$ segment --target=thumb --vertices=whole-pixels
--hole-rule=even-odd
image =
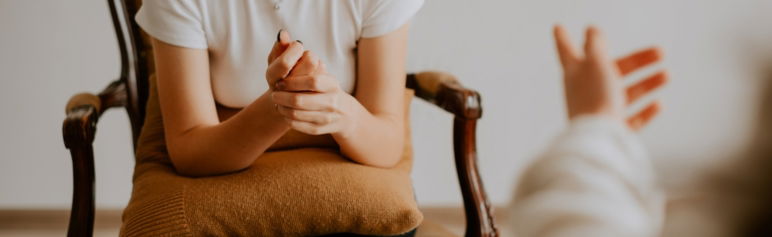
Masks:
[[[554,38],[555,38],[556,47],[561,64],[565,67],[569,64],[571,64],[578,60],[579,55],[571,42],[567,32],[562,25],[555,25],[553,29]]]
[[[289,32],[286,31],[282,29],[278,32],[276,40],[270,53],[267,60],[269,64],[275,60],[279,55],[281,55],[292,42],[291,36],[290,36]]]

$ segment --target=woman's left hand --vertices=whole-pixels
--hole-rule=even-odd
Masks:
[[[272,94],[272,98],[279,113],[283,115],[291,127],[296,130],[310,135],[335,134],[346,136],[355,126],[356,122],[355,107],[356,99],[341,89],[336,78],[328,73],[323,63],[311,51],[306,51],[301,59],[297,63],[288,77],[279,81],[275,84],[276,89]]]

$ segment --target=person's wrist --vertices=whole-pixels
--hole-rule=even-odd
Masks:
[[[611,130],[626,133],[633,133],[634,131],[628,126],[624,119],[621,119],[617,117],[607,115],[593,114],[585,114],[577,117],[569,121],[571,129],[584,128],[584,129],[600,131],[602,130],[597,128],[603,128],[607,130]]]
[[[625,107],[614,102],[608,101],[603,102],[599,103],[589,103],[585,104],[575,103],[571,103],[572,101],[568,99],[568,111],[567,109],[569,120],[572,120],[577,117],[586,116],[601,116],[610,118],[614,119],[618,119],[622,120],[624,117],[624,111]]]
[[[275,91],[270,89],[266,91],[265,95],[268,99],[266,104],[267,108],[267,114],[272,120],[276,122],[276,124],[283,127],[284,128],[288,129],[292,128],[290,123],[285,116],[280,113],[278,109],[279,105],[274,102],[272,96],[273,92]]]
[[[603,118],[609,120],[614,120],[623,121],[624,117],[618,114],[613,112],[600,110],[601,111],[589,112],[577,113],[570,116],[569,115],[569,120],[572,121],[586,117],[592,117]]]
[[[363,113],[362,109],[358,109],[358,106],[361,106],[356,99],[352,96],[344,92],[340,92],[340,107],[342,118],[341,125],[341,129],[340,129],[332,134],[334,138],[339,139],[346,139],[351,137],[356,130],[359,125],[359,121],[365,116],[368,115]]]

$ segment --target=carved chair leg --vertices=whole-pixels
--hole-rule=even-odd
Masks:
[[[93,236],[94,210],[94,168],[93,149],[91,143],[74,147],[70,147],[70,152],[73,159],[73,177],[74,181],[73,198],[72,206],[67,236],[72,237]]]
[[[492,210],[490,207],[477,167],[476,140],[476,125],[477,119],[468,119],[457,116],[454,120],[454,149],[456,161],[456,166],[464,202],[467,226],[465,236],[470,237],[481,237],[498,236],[498,232],[494,223]]]

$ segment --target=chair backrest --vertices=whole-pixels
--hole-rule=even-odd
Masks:
[[[142,0],[107,0],[119,47],[121,60],[121,66],[120,81],[124,83],[126,89],[127,101],[125,106],[131,122],[133,139],[135,146],[142,127],[145,115],[145,106],[148,96],[148,80],[154,69],[153,62],[152,49],[148,39],[140,29],[134,20],[134,17],[142,3]]]
[[[433,103],[454,114],[454,146],[456,161],[456,166],[464,202],[467,224],[466,236],[497,236],[493,215],[480,179],[476,163],[476,149],[475,128],[477,119],[481,116],[480,97],[477,92],[463,88],[458,84],[453,83],[450,87],[442,87],[437,83],[445,81],[442,76],[426,80],[433,86],[424,87],[417,79],[420,75],[410,73],[407,77],[407,87],[415,90],[418,97]],[[135,22],[134,18],[141,5],[143,0],[107,0],[119,47],[121,60],[120,82],[123,83],[127,99],[125,106],[130,119],[134,146],[136,144],[144,122],[146,105],[149,91],[149,78],[154,72],[153,54],[150,39]],[[86,175],[80,179],[80,183],[85,183],[86,187],[80,187],[77,179],[74,193],[78,193],[78,189],[91,190],[85,193],[82,190],[76,200],[83,200],[85,204],[73,201],[73,217],[70,226],[71,233],[78,233],[78,223],[93,223],[93,163],[91,163],[90,177]],[[77,211],[79,206],[86,206],[82,211]],[[87,228],[90,234],[91,227]]]

